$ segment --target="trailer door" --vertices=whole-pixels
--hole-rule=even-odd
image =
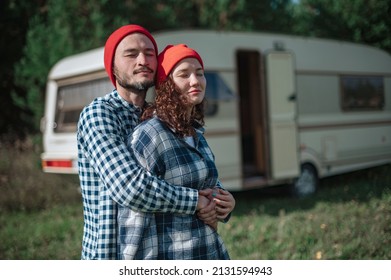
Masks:
[[[280,179],[293,178],[298,176],[300,170],[299,166],[298,153],[299,152],[298,143],[296,116],[295,87],[294,66],[294,55],[288,52],[276,51],[266,54],[267,84],[267,91],[269,122],[271,174],[273,179]]]

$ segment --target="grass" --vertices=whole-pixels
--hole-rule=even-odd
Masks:
[[[285,187],[234,193],[237,203],[230,222],[219,226],[219,231],[228,248],[232,259],[268,259],[272,260],[293,259],[344,259],[366,260],[371,259],[391,259],[391,165],[382,166],[322,180],[319,192],[312,197],[299,199],[290,197]],[[0,146],[0,184],[2,193],[0,199],[0,259],[79,259],[83,224],[81,197],[78,187],[78,176],[68,175],[45,174],[40,170],[39,148],[32,142],[15,148]]]
[[[0,223],[5,226],[0,229],[0,236],[3,241],[0,245],[0,258],[2,259],[47,260],[80,259],[80,250],[82,227],[82,218],[80,204],[69,204],[71,205],[58,206],[44,210],[29,212],[22,211],[20,212],[9,213],[5,216],[1,215]]]
[[[230,223],[220,227],[223,238],[228,245],[232,256],[239,259],[391,259],[391,165],[386,165],[379,167],[322,180],[320,191],[312,198],[298,199],[291,198],[285,191],[272,193],[263,191],[253,191],[246,193],[235,194],[238,204]]]

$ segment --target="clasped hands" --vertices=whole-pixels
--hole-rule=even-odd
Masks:
[[[218,221],[223,221],[235,207],[235,200],[231,193],[227,191],[216,187],[212,189],[206,189],[199,191],[199,196],[197,206],[197,214],[200,219],[207,224],[216,230]]]

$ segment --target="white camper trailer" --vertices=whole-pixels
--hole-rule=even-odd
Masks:
[[[184,43],[199,51],[204,60],[207,82],[207,98],[206,137],[214,152],[221,180],[228,190],[236,191],[289,183],[296,194],[303,195],[312,193],[316,190],[319,178],[384,164],[391,162],[391,56],[384,51],[364,45],[328,40],[260,33],[226,32],[184,30],[154,33],[160,51],[168,44]],[[77,173],[76,125],[82,108],[96,97],[111,91],[112,86],[105,72],[103,62],[103,48],[94,50],[62,59],[52,69],[48,78],[45,115],[41,122],[44,138],[43,168],[44,172]]]

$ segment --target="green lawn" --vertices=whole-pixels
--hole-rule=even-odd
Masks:
[[[322,180],[319,192],[311,198],[298,199],[290,197],[284,188],[233,193],[237,203],[230,222],[219,226],[219,231],[229,250],[232,259],[267,259],[274,260],[299,259],[391,259],[391,164],[379,167]],[[0,154],[0,178],[2,193],[0,197],[0,259],[79,259],[83,223],[81,199],[76,176],[47,174],[41,173],[37,154],[32,152],[15,153],[1,149]]]

